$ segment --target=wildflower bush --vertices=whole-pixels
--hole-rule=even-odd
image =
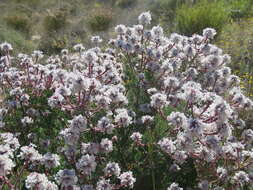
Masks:
[[[7,43],[1,43],[0,82],[5,96],[0,113],[0,184],[2,189],[65,190],[73,190],[158,189],[176,190],[189,189],[199,189],[232,190],[252,188],[253,178],[252,170],[253,156],[252,150],[253,132],[243,119],[253,105],[252,101],[244,95],[240,87],[240,79],[232,74],[228,66],[231,58],[210,42],[217,33],[214,29],[206,28],[202,35],[184,36],[174,33],[169,37],[164,36],[163,29],[159,26],[148,29],[152,17],[148,11],[138,17],[139,24],[131,27],[119,24],[115,29],[117,36],[108,42],[108,47],[98,47],[102,40],[98,35],[91,38],[95,48],[86,50],[81,43],[74,46],[75,53],[64,49],[61,54],[45,59],[41,51],[35,51],[32,55],[20,54],[16,57],[11,56],[12,46]]]

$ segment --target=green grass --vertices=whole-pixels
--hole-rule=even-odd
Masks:
[[[154,18],[155,22],[160,22],[164,29],[169,32],[175,32],[175,31],[186,34],[190,34],[193,32],[201,32],[202,28],[209,26],[215,27],[219,30],[221,30],[223,24],[229,22],[233,20],[243,19],[252,16],[253,12],[253,0],[196,0],[192,1],[184,0],[157,0],[149,5],[151,12],[154,13]]]
[[[226,4],[229,8],[231,12],[231,17],[234,19],[241,19],[241,18],[253,16],[253,1],[251,0],[226,0]]]
[[[240,76],[242,80],[242,88],[244,88],[248,96],[253,97],[253,55],[253,18],[249,18],[244,20],[238,21],[228,24],[224,26],[222,31],[216,41],[216,44],[223,49],[224,52],[230,54],[232,58],[232,62],[230,66],[235,74]]]
[[[206,0],[204,0],[199,3],[189,6],[186,4],[183,5],[176,10],[176,16],[175,21],[178,31],[186,35],[190,35],[196,33],[202,33],[202,30],[208,27],[215,28],[219,33],[221,30],[223,25],[229,21],[230,17],[230,13],[225,7],[223,2],[210,2]]]

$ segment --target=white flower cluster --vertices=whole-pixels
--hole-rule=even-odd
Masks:
[[[26,181],[25,180],[25,185],[27,189],[31,189],[46,190],[58,190],[58,186],[54,183],[49,181],[47,178],[45,174],[42,174],[34,172],[28,175]]]
[[[13,167],[15,167],[15,164],[12,159],[14,155],[13,155],[14,153],[20,146],[18,139],[12,134],[10,133],[1,133],[0,136],[0,176],[5,176],[10,173]]]

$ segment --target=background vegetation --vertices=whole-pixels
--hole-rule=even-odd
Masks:
[[[105,38],[112,33],[115,25],[120,23],[131,24],[135,24],[135,19],[141,12],[151,10],[153,18],[153,23],[159,23],[165,28],[167,33],[176,32],[182,33],[188,35],[201,32],[205,27],[214,27],[219,33],[228,29],[227,25],[233,25],[253,16],[253,0],[96,0],[92,1],[86,0],[1,0],[0,3],[1,14],[0,19],[0,40],[11,42],[18,53],[20,50],[28,51],[37,48],[48,54],[57,53],[62,49],[66,47],[71,47],[77,43],[84,43],[88,45],[91,35],[98,34]]]

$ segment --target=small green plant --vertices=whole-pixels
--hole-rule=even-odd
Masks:
[[[90,18],[88,18],[88,24],[92,31],[104,31],[108,29],[113,20],[113,17],[112,10],[107,8],[99,8],[94,10],[93,10],[91,14]]]
[[[23,14],[15,14],[13,15],[9,15],[4,18],[4,19],[9,27],[10,27],[18,31],[20,31],[24,33],[28,34],[30,33],[31,25],[30,19],[25,15]]]
[[[193,33],[199,33],[205,28],[210,27],[214,28],[219,32],[224,24],[229,21],[230,17],[230,13],[225,7],[223,3],[224,2],[210,2],[206,0],[197,3],[191,6],[184,4],[177,9],[176,12],[176,16],[175,21],[177,29],[177,30],[186,35],[189,35]]]

